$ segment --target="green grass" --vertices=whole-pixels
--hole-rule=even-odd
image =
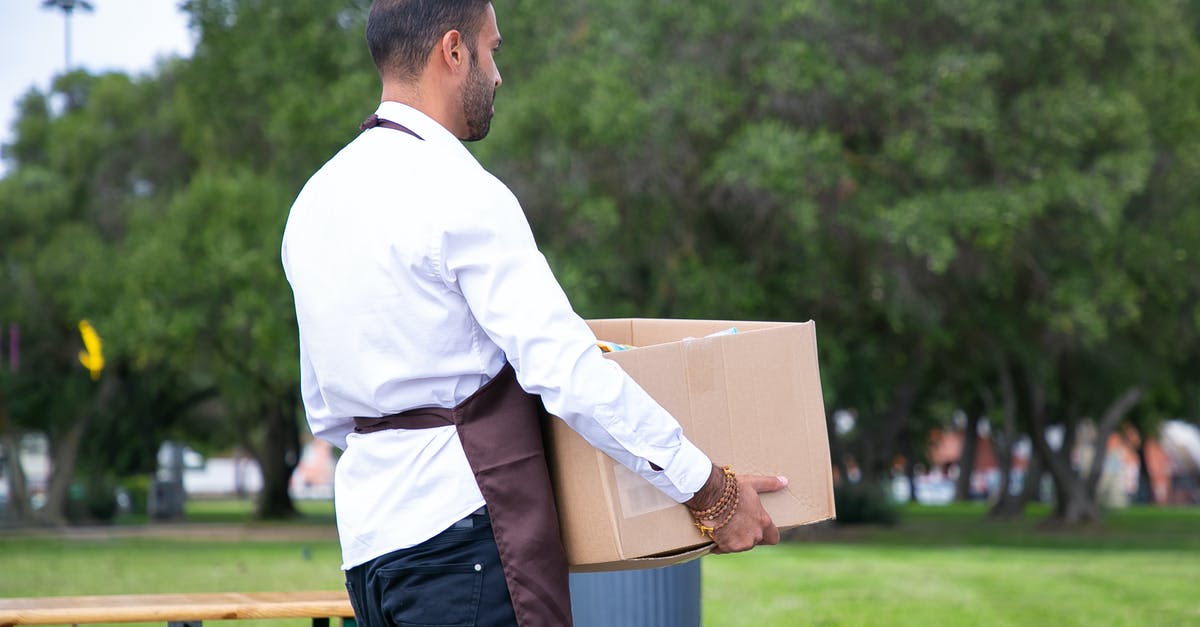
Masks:
[[[302,517],[284,522],[261,522],[252,520],[253,504],[250,500],[191,500],[186,503],[184,524],[169,522],[149,525],[147,537],[129,537],[127,532],[143,521],[131,516],[112,527],[59,537],[40,530],[0,533],[0,597],[187,592],[246,592],[292,590],[339,590],[344,588],[331,501],[297,501]],[[275,627],[309,625],[310,621],[298,620],[251,620],[224,624],[252,627]]]
[[[705,627],[828,625],[1200,625],[1200,508],[1178,509],[1139,508],[1110,512],[1103,526],[1069,531],[1044,529],[1038,524],[1044,510],[1016,522],[985,521],[981,505],[906,508],[902,522],[891,528],[833,529],[804,533],[791,542],[742,554],[710,557],[703,560],[703,610]],[[303,503],[304,518],[279,525],[246,522],[251,505],[243,501],[194,501],[187,507],[189,521],[213,523],[202,528],[233,530],[229,539],[169,537],[72,537],[16,532],[0,533],[0,596],[130,593],[340,589],[339,552],[332,530],[332,513],[328,503]],[[235,622],[260,627],[306,625],[306,620]]]
[[[191,498],[185,502],[185,520],[190,523],[223,523],[249,525],[292,525],[305,526],[334,524],[334,514],[332,500],[300,500],[293,502],[301,517],[292,520],[263,523],[253,520],[255,504],[251,498]],[[142,525],[149,522],[146,514],[122,514],[117,517],[115,523],[120,526]]]
[[[1047,528],[1040,522],[1046,511],[1035,510],[1023,520],[1003,522],[985,520],[982,505],[956,505],[948,507],[907,507],[901,524],[888,528],[854,528],[802,535],[800,540],[743,554],[707,558],[703,566],[704,622],[706,626],[875,625],[919,626],[936,625],[1200,625],[1200,508],[1180,509],[1136,508],[1109,513],[1104,524],[1089,528],[1066,530]]]
[[[1200,624],[1200,601],[1196,594],[1200,565],[1194,555],[1189,564],[1172,553],[1158,550],[1092,554],[1071,549],[955,547],[880,547],[865,545],[824,546],[791,544],[748,556],[712,557],[703,566],[705,624],[714,626],[753,625],[1126,625],[1132,626]]]
[[[0,596],[20,596],[173,592],[205,592],[340,589],[342,584],[339,549],[335,540],[315,541],[215,541],[210,538],[189,540],[139,538],[81,539],[24,538],[19,540],[0,539]]]
[[[244,523],[251,519],[255,504],[250,499],[190,499],[185,504],[185,517],[188,522],[213,523]],[[332,500],[298,500],[293,502],[301,517],[281,523],[275,522],[269,524],[320,525],[334,525],[334,513]]]

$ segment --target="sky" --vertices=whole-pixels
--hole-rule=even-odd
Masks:
[[[170,55],[189,56],[194,47],[194,39],[187,27],[187,15],[178,10],[179,0],[90,0],[95,11],[76,10],[71,17],[71,50],[72,66],[93,72],[120,71],[133,75],[147,73],[153,69],[157,59]],[[54,76],[62,72],[65,66],[64,19],[62,10],[42,8],[43,0],[0,0],[0,144],[12,141],[12,126],[15,121],[17,100],[32,87],[47,91]],[[0,177],[6,172],[6,164],[0,162]]]

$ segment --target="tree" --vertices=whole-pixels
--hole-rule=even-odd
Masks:
[[[869,484],[886,482],[899,455],[911,466],[921,457],[926,433],[960,409],[992,418],[1001,461],[1024,432],[1056,486],[1056,516],[1067,521],[1095,519],[1098,460],[1087,468],[1045,440],[1047,428],[1061,428],[1070,444],[1091,427],[1099,444],[1124,421],[1149,430],[1164,417],[1199,415],[1200,282],[1192,268],[1199,239],[1200,77],[1195,2],[907,3],[892,0],[660,3],[567,0],[553,3],[512,2],[497,7],[506,41],[493,135],[470,149],[517,192],[557,277],[583,315],[818,320],[826,401],[857,416],[856,429],[832,441],[840,464],[855,461]],[[16,139],[4,152],[13,167],[0,184],[1,290],[18,298],[0,301],[0,318],[21,323],[29,356],[20,373],[0,380],[0,436],[38,428],[51,434],[67,480],[73,434],[101,424],[105,434],[143,434],[114,460],[122,473],[146,468],[148,450],[168,434],[185,433],[215,449],[238,443],[253,451],[267,476],[260,514],[288,516],[287,478],[298,456],[300,426],[294,313],[277,257],[286,210],[307,176],[349,139],[374,106],[379,87],[360,35],[367,2],[192,0],[184,5],[200,38],[193,58],[168,61],[148,76],[64,74],[49,94],[31,93],[22,101]],[[105,337],[110,366],[96,387],[73,361],[82,317],[91,318]],[[91,447],[113,441],[79,436],[78,458],[85,467],[103,462]],[[147,430],[122,422],[121,414],[153,415]]]
[[[530,89],[514,95],[497,142],[480,150],[522,196],[537,233],[571,294],[582,293],[582,309],[607,314],[810,317],[836,322],[821,342],[830,402],[855,409],[861,427],[846,445],[873,478],[888,474],[895,453],[946,397],[963,407],[1003,395],[997,386],[1005,376],[1017,379],[1006,420],[1010,442],[1025,421],[1059,488],[1058,515],[1068,520],[1092,518],[1095,482],[1046,447],[1043,428],[1061,422],[1071,434],[1089,416],[1103,428],[1122,418],[1144,383],[1105,351],[1135,349],[1126,342],[1159,303],[1131,256],[1130,237],[1146,195],[1170,194],[1170,213],[1193,203],[1178,178],[1167,184],[1159,169],[1182,160],[1195,132],[1192,16],[1177,2],[1144,9],[1117,3],[1066,2],[1062,6],[865,2],[650,6],[622,12],[616,3],[558,3],[554,9],[519,5],[506,26],[511,38],[535,45],[515,61]],[[1195,321],[1177,315],[1180,300],[1160,313],[1191,330]],[[542,23],[567,24],[534,42]],[[1150,272],[1163,280],[1177,271],[1160,264]],[[1166,387],[1188,385],[1159,368]],[[1175,361],[1157,348],[1145,360]]]
[[[340,12],[330,13],[326,2],[301,2],[288,4],[196,2],[185,5],[200,36],[194,57],[181,69],[181,80],[169,101],[188,154],[195,162],[186,183],[164,203],[146,207],[135,216],[128,245],[121,302],[113,313],[120,326],[131,330],[130,352],[142,367],[166,363],[202,390],[211,387],[220,398],[226,419],[216,428],[254,455],[265,475],[257,513],[267,518],[295,515],[288,491],[288,479],[299,460],[300,446],[297,358],[294,312],[278,259],[278,245],[288,205],[305,177],[352,135],[370,103],[372,76],[364,49],[349,32],[361,28],[360,4],[349,4]]]

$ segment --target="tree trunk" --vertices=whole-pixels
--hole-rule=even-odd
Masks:
[[[0,436],[0,447],[4,449],[6,479],[8,486],[8,513],[10,521],[20,524],[31,521],[32,513],[29,498],[27,480],[20,458],[20,435],[5,430]]]
[[[1066,525],[1075,525],[1096,522],[1101,518],[1096,491],[1102,471],[1106,454],[1108,437],[1123,418],[1141,398],[1143,390],[1140,385],[1127,390],[1106,409],[1098,424],[1092,465],[1086,476],[1080,476],[1070,465],[1070,454],[1075,442],[1077,420],[1069,415],[1065,429],[1062,449],[1056,453],[1050,449],[1045,437],[1046,421],[1045,391],[1032,379],[1029,383],[1030,416],[1034,426],[1031,436],[1035,447],[1045,461],[1056,487],[1056,505],[1052,521]]]
[[[4,471],[8,488],[8,516],[11,522],[24,523],[30,520],[32,512],[29,500],[27,478],[20,459],[20,446],[21,434],[13,429],[4,396],[0,396],[0,447],[3,451],[5,463]]]
[[[848,471],[846,463],[844,448],[841,443],[841,437],[838,435],[835,420],[835,412],[827,412],[826,417],[826,423],[830,447],[831,461],[840,482],[849,482]]]
[[[1075,440],[1075,429],[1069,429],[1064,435],[1063,449],[1058,457],[1050,460],[1050,468],[1056,484],[1056,506],[1053,521],[1067,525],[1075,525],[1100,521],[1101,515],[1097,490],[1106,459],[1108,437],[1128,412],[1137,404],[1143,393],[1143,386],[1135,386],[1127,390],[1106,409],[1097,424],[1091,465],[1086,475],[1080,476],[1066,463]]]
[[[959,474],[956,481],[955,494],[955,501],[969,501],[972,495],[971,493],[973,474],[976,462],[976,458],[978,434],[978,427],[980,420],[980,411],[977,406],[968,410],[969,412],[963,436],[962,450],[958,464]]]
[[[1020,494],[1012,494],[1011,467],[1008,473],[1009,479],[1002,482],[1005,490],[992,507],[988,514],[992,517],[1003,519],[1016,519],[1024,516],[1026,507],[1029,502],[1037,500],[1038,486],[1041,480],[1042,473],[1035,454],[1031,456]],[[1011,457],[1011,445],[1009,454]]]
[[[1138,458],[1139,469],[1138,476],[1138,485],[1135,500],[1136,503],[1148,504],[1156,503],[1157,501],[1152,480],[1149,473],[1147,451],[1147,437],[1139,428],[1138,433],[1139,440],[1136,447]]]
[[[1039,453],[1033,450],[1028,461],[1024,480],[1021,491],[1017,498],[1018,513],[1023,514],[1026,506],[1030,503],[1041,501],[1041,486],[1045,471],[1045,466]]]
[[[263,475],[263,486],[258,499],[257,514],[262,519],[280,519],[294,517],[297,513],[289,492],[289,480],[298,463],[300,454],[299,429],[294,410],[295,404],[293,395],[289,394],[285,400],[276,399],[268,405],[264,414],[265,438],[257,456]]]
[[[113,398],[120,386],[119,380],[114,374],[108,374],[101,382],[97,393],[89,407],[83,411],[67,430],[56,438],[51,435],[52,472],[46,495],[46,503],[38,514],[38,518],[50,524],[59,525],[67,523],[66,508],[70,485],[74,479],[76,464],[84,436],[95,415],[105,407]]]
[[[1015,518],[1024,514],[1024,503],[1018,498],[1011,494],[1012,486],[1012,475],[1014,450],[1017,439],[1016,421],[1018,401],[1012,374],[1002,353],[998,353],[996,358],[1002,398],[1003,430],[999,437],[994,430],[992,439],[1001,473],[1000,486],[993,505],[989,511],[989,516],[996,518]]]
[[[1086,489],[1088,493],[1095,497],[1107,457],[1108,441],[1109,437],[1124,418],[1140,400],[1144,391],[1143,387],[1139,385],[1128,389],[1107,408],[1097,424],[1097,432],[1092,466],[1086,480]]]
[[[864,459],[861,469],[864,481],[882,484],[890,477],[894,458],[898,447],[904,445],[901,439],[918,396],[922,377],[924,376],[926,358],[922,355],[917,358],[912,369],[913,375],[910,380],[900,384],[894,389],[890,406],[885,415],[876,441],[878,445],[864,452],[870,458]]]
[[[908,483],[909,497],[908,502],[917,502],[917,488],[915,466],[915,456],[910,436],[909,438],[906,433],[901,443],[901,452],[905,460],[904,469],[905,479]]]
[[[1072,461],[1072,456],[1075,450],[1078,433],[1078,422],[1069,419],[1063,425],[1063,431],[1062,442],[1059,449],[1050,453],[1059,466],[1066,469],[1065,480],[1069,484],[1082,480]],[[1060,522],[1068,522],[1065,517],[1068,510],[1083,510],[1079,506],[1070,504],[1070,500],[1083,491],[1061,482],[1052,473],[1051,477],[1055,484],[1054,501],[1055,505],[1053,517]]]
[[[67,523],[66,509],[70,486],[74,479],[74,471],[84,433],[91,420],[92,412],[85,413],[71,425],[65,434],[51,440],[52,468],[51,476],[46,493],[46,501],[38,516],[42,521],[55,525],[63,525]]]
[[[239,500],[246,498],[245,480],[243,470],[243,445],[234,449],[233,456],[234,483],[235,495]]]
[[[1099,506],[1094,494],[1088,494],[1082,480],[1071,480],[1066,487],[1059,486],[1059,493],[1063,495],[1059,498],[1054,518],[1051,522],[1060,523],[1066,526],[1073,526],[1098,522],[1101,517]]]
[[[1029,381],[1030,418],[1033,426],[1030,435],[1035,450],[1045,464],[1054,482],[1056,506],[1049,522],[1070,526],[1099,521],[1099,511],[1093,495],[1088,493],[1083,479],[1079,477],[1069,463],[1070,449],[1075,441],[1073,425],[1068,424],[1064,432],[1063,445],[1060,451],[1056,452],[1051,449],[1046,439],[1047,422],[1046,417],[1045,392],[1037,382]]]

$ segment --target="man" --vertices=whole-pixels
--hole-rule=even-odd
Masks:
[[[678,423],[596,348],[594,336],[573,310],[537,248],[517,200],[503,184],[486,172],[460,143],[487,136],[501,78],[493,56],[502,43],[492,4],[479,0],[375,0],[365,34],[383,83],[382,103],[361,134],[315,174],[294,203],[284,235],[281,259],[294,292],[299,325],[302,392],[312,433],[345,450],[335,470],[336,512],[348,587],[358,620],[365,625],[562,625],[571,623],[566,569],[541,446],[536,398],[591,442],[679,502],[687,504],[720,553],[778,543],[778,532],[756,496],[786,483],[778,477],[737,477],[722,471],[682,435]]]

